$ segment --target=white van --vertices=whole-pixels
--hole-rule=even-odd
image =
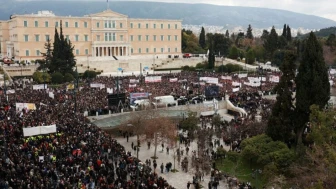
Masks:
[[[168,107],[172,106],[176,106],[177,101],[175,101],[174,97],[170,95],[171,96],[162,96],[154,97],[153,101],[153,105],[156,107],[161,106],[168,106]]]
[[[136,110],[140,108],[140,107],[144,107],[144,108],[149,106],[150,104],[150,103],[149,99],[142,99],[138,100],[135,100],[133,105],[129,106],[134,110]]]

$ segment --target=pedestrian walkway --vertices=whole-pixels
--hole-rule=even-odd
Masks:
[[[197,150],[197,145],[195,141],[191,143],[189,154],[189,169],[187,174],[183,171],[176,158],[175,168],[179,171],[175,173],[171,172],[164,172],[162,175],[160,168],[162,162],[165,166],[167,162],[172,162],[172,169],[174,169],[174,165],[173,150],[169,150],[169,154],[167,154],[166,148],[162,151],[161,145],[157,146],[157,154],[158,159],[156,159],[157,164],[156,173],[157,173],[168,181],[168,183],[177,189],[186,189],[188,181],[192,183],[195,170],[191,166],[191,153],[193,150]],[[146,143],[142,141],[139,153],[139,159],[144,162],[148,159],[150,159],[152,163],[154,161],[150,157],[154,156],[154,150],[155,148],[152,143],[149,150]],[[136,152],[131,147],[132,141],[135,146],[137,143],[136,136],[129,137],[128,143],[126,138],[121,137],[117,138],[118,142],[125,147],[126,151],[131,151],[133,156],[136,156]],[[208,189],[208,184],[210,180],[210,175],[205,175],[204,179],[201,183],[205,189]],[[226,183],[221,180],[217,189],[225,189],[229,188]],[[185,149],[185,145],[180,144],[181,149]],[[194,185],[190,185],[190,189],[194,189]],[[151,164],[153,169],[153,163]],[[186,155],[184,152],[184,156]]]

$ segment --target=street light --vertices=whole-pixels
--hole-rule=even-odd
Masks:
[[[75,65],[75,69],[76,77],[74,81],[74,98],[75,102],[74,111],[76,114],[77,110],[77,102],[76,91],[78,88],[78,76],[77,65]]]

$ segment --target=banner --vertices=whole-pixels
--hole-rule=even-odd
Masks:
[[[90,86],[92,88],[101,88],[99,89],[105,88],[105,84],[97,83],[91,83]]]
[[[22,109],[32,110],[36,110],[36,107],[34,103],[16,103],[16,111],[19,111],[17,112],[24,110]]]
[[[136,86],[136,84],[129,84],[129,88],[135,88]]]
[[[246,78],[247,77],[247,73],[245,74],[238,74],[238,77],[241,78]]]
[[[270,82],[279,83],[279,81],[280,77],[278,76],[270,75],[269,80]]]
[[[170,78],[169,81],[172,82],[177,82],[178,80],[178,78]]]
[[[179,83],[186,83],[187,81],[187,79],[182,79],[184,80],[178,80]]]
[[[259,81],[257,82],[262,81],[266,82],[266,78],[264,77],[248,77],[248,80],[251,81]]]
[[[56,125],[51,125],[49,126],[40,126],[27,128],[23,128],[23,133],[24,137],[31,136],[39,135],[44,134],[56,133]]]
[[[7,89],[6,94],[15,94],[15,90],[13,89],[9,89],[11,90],[8,90]]]
[[[237,82],[232,82],[232,86],[239,87],[241,87],[241,83]]]
[[[130,79],[129,83],[133,84],[138,83],[139,83],[139,78],[138,80],[136,79]]]
[[[201,81],[205,81],[206,83],[217,84],[218,82],[218,78],[210,77],[200,77],[199,81],[200,80]]]
[[[113,94],[113,88],[106,88],[107,90],[108,95],[109,94]]]
[[[221,76],[221,79],[226,80],[232,80],[232,76]]]
[[[71,90],[74,89],[74,84],[69,84],[65,87],[67,87],[67,90]]]
[[[49,97],[53,99],[54,99],[54,93],[53,92],[49,92]]]
[[[48,88],[47,84],[41,84],[37,85],[33,85],[33,90],[47,89]]]
[[[253,82],[249,81],[251,82],[244,82],[245,85],[252,87],[260,87],[261,83],[259,82]]]
[[[238,88],[232,88],[233,93],[234,92],[238,92],[240,90],[239,86]]]
[[[130,104],[133,105],[135,100],[144,99],[148,99],[149,93],[130,93]]]
[[[223,85],[224,84],[220,83],[215,84],[220,87],[223,87]]]
[[[146,76],[145,79],[145,83],[150,83],[161,82],[161,76]]]

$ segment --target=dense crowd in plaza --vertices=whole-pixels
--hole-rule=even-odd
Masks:
[[[20,85],[8,85],[6,90],[14,89],[15,93],[1,96],[0,127],[1,152],[0,161],[0,188],[90,188],[136,188],[136,184],[143,188],[173,188],[163,178],[159,176],[149,167],[136,158],[113,138],[97,127],[93,125],[84,117],[83,112],[92,110],[99,111],[108,109],[112,110],[116,107],[108,107],[107,96],[106,88],[113,88],[117,92],[115,79],[120,79],[119,92],[126,92],[126,97],[132,92],[147,92],[155,96],[173,94],[178,96],[189,95],[188,90],[197,90],[193,84],[198,82],[199,75],[195,72],[184,72],[175,74],[162,74],[162,83],[151,83],[139,82],[135,88],[129,88],[129,79],[142,79],[135,76],[118,78],[112,77],[98,77],[92,80],[81,80],[82,85],[77,93],[66,89],[66,84],[58,88],[47,90],[53,92],[55,98],[50,98],[46,90],[32,90],[31,84],[26,84],[24,88]],[[57,132],[53,134],[24,137],[22,129],[31,127],[53,125],[57,125]],[[241,79],[232,74],[232,81],[221,81],[225,85],[219,89],[221,94],[233,94],[231,82]],[[18,111],[15,103],[32,103],[36,104],[36,110],[29,110],[25,109]],[[240,93],[256,92],[261,89],[243,86]],[[275,83],[265,82],[262,86],[262,91],[270,91]],[[100,83],[105,84],[105,88],[90,88],[90,83]],[[239,95],[235,98],[231,95],[235,103],[243,102],[247,99]],[[179,82],[169,82],[169,78],[178,78],[178,80],[187,80],[186,84]],[[220,77],[220,74],[210,72],[203,74],[209,77]],[[74,94],[76,94],[76,103],[77,111],[75,112]],[[205,85],[200,85],[200,92],[204,91]]]

